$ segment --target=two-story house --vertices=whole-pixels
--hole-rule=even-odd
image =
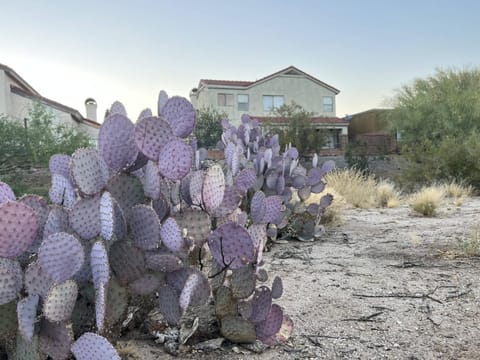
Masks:
[[[348,120],[336,117],[336,96],[339,90],[293,66],[284,69],[254,81],[213,80],[207,79],[200,80],[199,85],[190,92],[190,100],[197,110],[204,108],[212,107],[227,114],[228,118],[235,124],[240,124],[242,114],[247,114],[263,122],[275,123],[281,126],[285,123],[285,119],[275,117],[275,109],[287,104],[294,102],[307,111],[314,114],[312,121],[317,127],[328,130],[329,138],[325,153],[342,153],[348,140]]]
[[[0,115],[6,115],[13,120],[20,121],[28,121],[29,113],[35,102],[39,102],[45,106],[55,117],[54,121],[62,124],[66,124],[76,129],[82,130],[87,133],[93,142],[97,141],[100,125],[96,120],[96,101],[90,98],[85,101],[87,115],[85,117],[77,110],[44,97],[40,94],[18,74],[8,66],[0,64]]]

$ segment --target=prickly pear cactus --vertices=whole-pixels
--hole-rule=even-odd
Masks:
[[[72,155],[54,155],[48,165],[52,174],[52,184],[49,194],[51,205],[43,198],[30,195],[17,201],[8,184],[0,183],[0,279],[0,329],[2,345],[21,346],[18,353],[33,358],[67,359],[71,352],[78,359],[118,359],[118,354],[110,342],[131,319],[125,319],[129,305],[141,303],[153,306],[171,327],[181,327],[184,317],[214,301],[221,333],[233,342],[252,342],[260,340],[271,345],[285,341],[292,333],[292,322],[279,306],[272,302],[283,294],[282,280],[275,276],[270,289],[262,257],[268,234],[286,228],[292,194],[320,191],[323,185],[321,178],[329,169],[329,164],[307,171],[298,164],[298,152],[292,147],[281,154],[277,138],[264,137],[257,121],[246,117],[238,130],[223,121],[226,164],[205,165],[206,150],[197,148],[193,132],[197,113],[187,100],[160,92],[157,117],[148,108],[141,113],[136,123],[131,121],[121,103],[114,103],[100,130],[98,148],[79,149]],[[328,198],[323,198],[319,206],[310,206],[308,211],[318,216],[328,204]],[[9,316],[12,309],[16,309],[16,317]]]

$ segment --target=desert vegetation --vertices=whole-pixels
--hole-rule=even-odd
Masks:
[[[479,312],[469,313],[476,300],[480,248],[476,173],[440,158],[447,140],[415,127],[431,91],[438,96],[451,89],[439,83],[470,84],[477,74],[439,72],[436,77],[403,89],[398,96],[398,110],[405,122],[395,123],[405,129],[404,155],[414,156],[418,164],[436,160],[439,173],[421,173],[410,192],[390,180],[380,178],[360,167],[336,168],[334,161],[323,161],[315,154],[307,160],[291,140],[301,140],[308,128],[303,122],[307,114],[293,104],[281,110],[293,122],[289,133],[262,128],[258,121],[245,114],[237,127],[217,112],[209,110],[197,113],[186,99],[160,92],[157,115],[146,109],[133,123],[121,103],[114,103],[100,130],[97,148],[90,147],[86,138],[67,129],[60,140],[48,133],[52,119],[38,108],[28,146],[24,138],[4,144],[8,166],[16,166],[13,149],[21,149],[32,166],[48,164],[52,182],[47,195],[22,195],[22,188],[8,185],[8,176],[0,179],[0,270],[0,343],[2,351],[13,359],[61,359],[146,358],[137,341],[146,338],[150,347],[162,348],[161,356],[195,357],[197,350],[215,359],[225,349],[260,358],[289,358],[294,349],[301,357],[344,355],[375,358],[393,350],[398,357],[409,357],[412,346],[423,351],[440,348],[455,358],[462,350],[437,343],[433,334],[448,337],[447,329],[455,325],[460,334],[471,334],[471,322]],[[209,161],[204,147],[217,147],[224,152],[224,160]],[[456,145],[465,134],[453,132],[447,146]],[[379,327],[396,341],[378,340]],[[461,339],[457,341],[467,353],[474,346]],[[15,132],[10,122],[1,122],[8,134]],[[414,131],[423,136],[421,143],[408,135]],[[304,141],[302,151],[311,152],[317,150]],[[310,311],[320,305],[322,314]],[[454,305],[463,300],[466,309]],[[438,320],[448,309],[449,317]]]

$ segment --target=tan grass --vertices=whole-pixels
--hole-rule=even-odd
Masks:
[[[445,196],[445,192],[442,186],[434,185],[435,186],[424,187],[420,190],[412,195],[410,199],[410,205],[413,210],[425,216],[435,216],[437,208],[441,205],[441,203]]]
[[[376,186],[376,202],[377,206],[382,207],[394,208],[398,206],[400,202],[400,192],[398,191],[393,183],[387,180],[381,180]]]
[[[456,206],[461,206],[468,197],[472,196],[474,191],[472,186],[463,184],[455,181],[454,181],[440,185],[444,188],[445,196],[450,199],[451,199]]]
[[[343,215],[343,211],[347,204],[344,198],[339,194],[332,188],[327,184],[323,192],[318,194],[311,194],[309,198],[305,202],[306,206],[316,202],[318,204],[322,196],[329,194],[333,195],[333,200],[331,205],[326,208],[326,210],[321,219],[321,224],[328,226],[336,226],[340,225],[344,223]]]
[[[372,207],[375,203],[376,183],[373,177],[364,175],[360,170],[352,169],[338,169],[331,172],[325,176],[325,181],[328,186],[332,188],[345,199],[346,202],[358,208],[367,208]]]
[[[460,246],[460,252],[465,255],[471,257],[476,256],[480,256],[480,224],[477,224],[473,227],[472,232],[470,238],[462,242]]]

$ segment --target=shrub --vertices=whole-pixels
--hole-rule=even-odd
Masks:
[[[473,192],[473,187],[470,185],[465,185],[461,183],[455,181],[449,182],[451,183],[446,183],[442,185],[446,198],[452,199],[455,205],[458,206],[462,205],[466,198],[472,196]]]
[[[207,148],[212,148],[216,147],[220,139],[222,132],[221,120],[226,118],[227,115],[215,109],[210,107],[211,108],[203,108],[198,111],[196,127],[195,128],[194,133],[197,140],[197,146]]]
[[[480,225],[478,224],[477,224],[473,226],[470,237],[469,239],[463,241],[460,245],[460,253],[470,257],[479,256],[480,256]]]
[[[412,195],[410,200],[412,209],[417,212],[425,216],[434,216],[437,209],[440,205],[445,196],[444,189],[440,186],[432,186],[428,187],[424,187],[420,190]]]
[[[373,206],[375,202],[376,190],[376,183],[372,175],[366,175],[361,171],[354,168],[349,168],[347,169],[337,169],[326,175],[325,178],[326,183],[344,198],[347,203],[359,208],[367,208]]]
[[[399,204],[400,198],[400,194],[393,183],[387,180],[384,180],[379,182],[376,186],[376,202],[377,206],[381,207],[396,208]]]

